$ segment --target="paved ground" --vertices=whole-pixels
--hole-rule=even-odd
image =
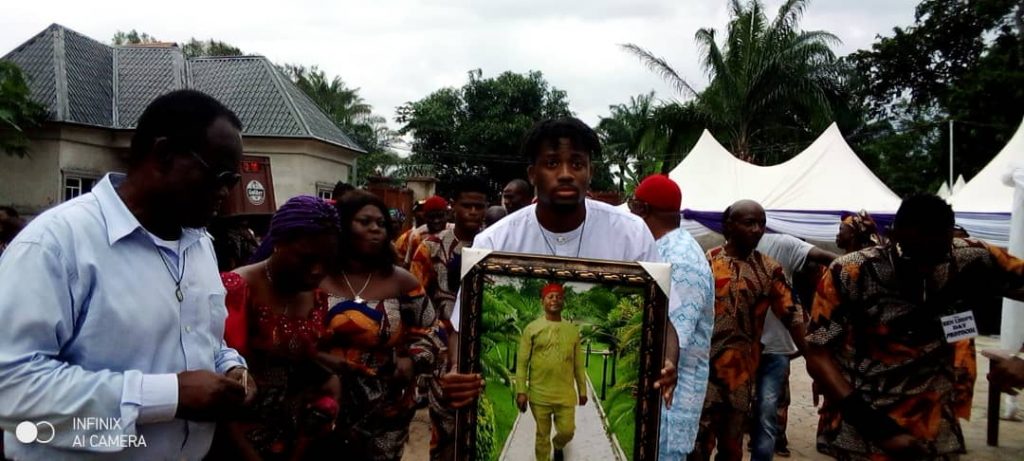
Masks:
[[[988,358],[978,357],[978,376],[971,422],[962,422],[966,439],[968,454],[962,458],[966,461],[1013,461],[1024,460],[1024,423],[1004,421],[1000,422],[999,448],[986,446],[987,386],[986,376],[989,366]],[[811,381],[806,371],[805,363],[801,358],[793,362],[792,375],[792,388],[793,402],[791,407],[788,433],[792,455],[791,460],[827,460],[832,459],[818,453],[815,448],[815,433],[817,425],[817,414],[811,400]],[[419,461],[428,459],[429,434],[429,419],[424,411],[418,415],[412,426],[410,441],[402,461]],[[977,340],[979,351],[999,347],[998,339],[983,336]],[[526,457],[507,458],[516,461],[530,461],[533,446],[532,439],[528,444]],[[601,461],[610,460],[615,458],[589,457],[586,460]],[[582,437],[578,431],[577,438]]]
[[[423,409],[417,412],[410,427],[410,436],[403,456],[402,461],[424,461],[429,460],[429,449],[431,433],[429,413],[427,409]]]
[[[972,417],[969,422],[962,422],[965,435],[968,454],[961,459],[973,461],[1011,461],[1024,460],[1024,423],[1004,421],[1000,421],[1000,447],[990,447],[986,445],[987,392],[988,384],[985,377],[989,367],[989,360],[978,355],[978,377],[973,402]],[[815,448],[815,435],[817,424],[816,408],[812,406],[811,395],[811,381],[806,371],[804,359],[798,359],[792,363],[792,393],[793,399],[790,412],[788,433],[793,460],[827,460],[832,459],[817,452]],[[999,340],[989,337],[978,338],[977,350],[999,348]]]
[[[612,444],[605,430],[595,400],[590,400],[585,407],[577,407],[576,416],[576,431],[573,439],[565,448],[565,457],[566,461],[625,460],[615,454],[620,452]],[[511,436],[511,441],[508,445],[508,449],[500,459],[504,461],[521,461],[534,459],[536,423],[531,413],[527,412],[520,415]],[[591,395],[595,395],[593,387],[588,381]]]

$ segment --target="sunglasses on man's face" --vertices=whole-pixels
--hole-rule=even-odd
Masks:
[[[235,186],[241,179],[241,174],[228,170],[224,170],[214,175],[214,180],[217,185],[226,187],[229,189]],[[197,152],[189,150],[190,154],[210,172],[215,171]]]

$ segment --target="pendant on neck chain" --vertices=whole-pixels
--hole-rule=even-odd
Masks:
[[[184,296],[182,291],[179,284],[176,288],[175,293],[176,297],[179,302],[183,302]]]

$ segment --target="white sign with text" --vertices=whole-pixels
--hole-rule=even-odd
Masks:
[[[974,338],[978,336],[974,315],[972,311],[968,311],[943,317],[941,319],[946,341],[949,343],[957,342],[962,340]]]

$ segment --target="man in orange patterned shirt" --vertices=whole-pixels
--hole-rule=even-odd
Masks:
[[[420,282],[438,313],[446,338],[453,330],[450,320],[458,288],[462,247],[469,246],[483,227],[483,217],[488,204],[489,185],[478,177],[465,176],[455,181],[455,190],[452,199],[452,209],[454,213],[454,227],[424,237],[423,241],[413,253],[410,271]],[[454,412],[441,398],[441,391],[436,380],[430,379],[430,413],[432,425],[431,460],[448,460],[454,456]],[[448,360],[441,360],[438,364],[438,374],[447,372]]]
[[[422,241],[412,253],[410,272],[419,279],[443,321],[449,322],[458,289],[459,264],[462,248],[471,245],[475,236],[483,229],[483,217],[488,204],[489,187],[487,183],[477,177],[466,176],[456,180],[454,195],[451,202],[454,216],[454,227],[431,235],[425,235]]]
[[[447,223],[448,202],[439,196],[434,195],[424,201],[418,210],[414,207],[414,214],[417,218],[414,224],[420,224],[419,227],[415,227],[400,235],[395,242],[395,250],[398,257],[398,264],[402,267],[408,269],[414,254],[424,238],[431,235],[435,235],[446,229],[451,229],[453,224]],[[421,213],[423,217],[419,219]]]
[[[688,459],[692,461],[707,461],[717,444],[717,461],[738,461],[742,459],[742,444],[745,422],[751,411],[755,378],[761,347],[760,339],[768,308],[772,311],[792,335],[799,349],[803,350],[804,325],[801,311],[794,301],[789,284],[779,263],[755,250],[765,231],[766,217],[763,208],[756,202],[744,200],[734,204],[723,213],[723,232],[727,243],[707,252],[715,282],[715,321],[711,341],[709,382],[695,447]]]
[[[956,344],[968,341],[975,327],[970,306],[982,305],[977,298],[995,293],[1024,301],[1024,262],[979,241],[953,238],[954,212],[944,200],[930,194],[908,197],[898,210],[889,244],[871,247],[837,258],[819,284],[808,329],[806,358],[809,372],[826,396],[818,428],[818,450],[842,460],[955,460],[965,452],[964,438],[956,414],[956,363],[954,359]]]

